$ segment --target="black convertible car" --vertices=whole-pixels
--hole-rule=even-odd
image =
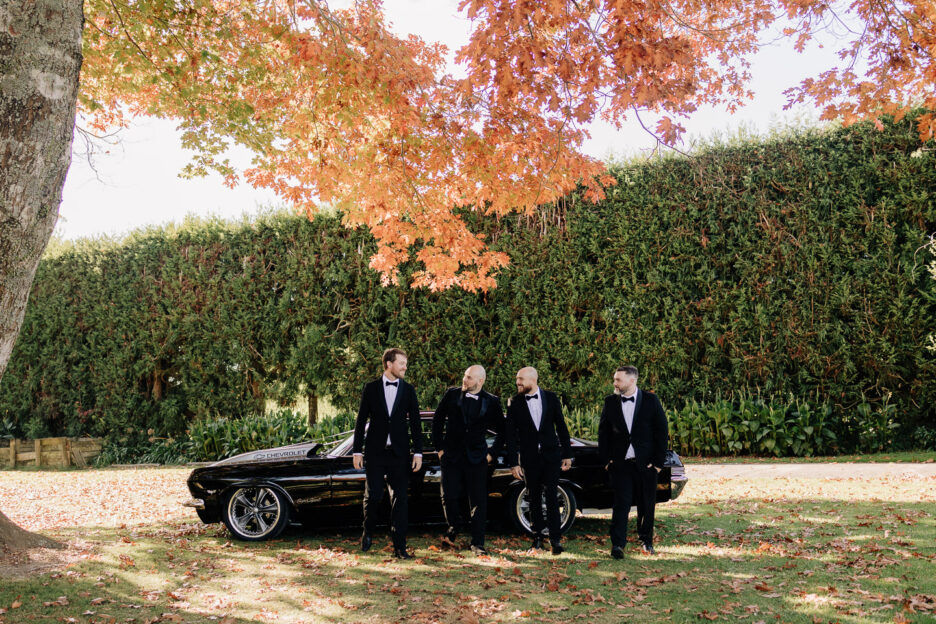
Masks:
[[[279,535],[292,520],[310,527],[361,526],[365,474],[352,466],[352,436],[350,432],[335,444],[326,447],[319,443],[305,442],[283,447],[246,453],[195,469],[187,480],[193,499],[185,505],[194,507],[203,523],[223,522],[237,539],[252,541],[270,539]],[[573,525],[576,510],[610,508],[612,495],[606,472],[599,463],[597,443],[572,438],[573,467],[562,475],[559,490],[562,531],[567,531]],[[431,412],[423,412],[424,451],[421,471],[412,474],[409,496],[410,520],[415,523],[444,523],[440,492],[440,463],[431,441]],[[529,501],[523,482],[514,479],[502,456],[489,469],[489,522],[506,521],[521,531],[530,532]],[[663,502],[678,498],[687,480],[683,464],[675,452],[668,450],[666,464],[660,475],[656,501]]]

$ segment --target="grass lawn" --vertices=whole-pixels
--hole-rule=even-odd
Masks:
[[[293,527],[276,542],[257,544],[234,543],[221,525],[202,526],[177,504],[185,499],[185,469],[105,470],[66,473],[0,472],[0,508],[21,525],[72,544],[46,570],[18,577],[0,576],[0,622],[130,623],[179,622],[405,622],[413,624],[436,622],[672,622],[741,621],[753,624],[783,622],[933,622],[936,613],[936,478],[826,479],[691,479],[680,500],[657,507],[657,557],[646,557],[632,547],[621,562],[608,558],[607,517],[579,518],[566,542],[569,551],[558,557],[524,550],[529,541],[513,535],[489,535],[490,558],[474,558],[468,553],[437,550],[438,531],[416,530],[410,540],[418,559],[401,563],[391,559],[386,534],[378,534],[374,550],[362,555],[357,550],[358,527],[318,534]]]

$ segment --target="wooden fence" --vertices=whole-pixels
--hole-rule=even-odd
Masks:
[[[62,467],[71,466],[86,467],[100,454],[102,447],[102,440],[98,438],[70,438],[60,437],[29,440],[19,440],[13,439],[9,441],[9,446],[0,447],[0,468],[26,466],[41,466]]]

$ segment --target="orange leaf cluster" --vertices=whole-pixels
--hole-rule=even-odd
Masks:
[[[860,25],[842,47],[843,66],[789,90],[790,103],[811,99],[824,107],[824,115],[850,122],[884,114],[903,115],[911,103],[936,108],[936,10],[931,0],[855,1],[843,8],[817,0],[676,0],[662,4],[626,0],[462,0],[459,8],[472,22],[471,40],[455,55],[466,76],[457,78],[446,73],[444,45],[391,33],[378,0],[360,0],[347,10],[334,10],[323,0],[88,0],[80,107],[98,128],[121,124],[127,115],[155,115],[177,120],[194,158],[184,172],[195,176],[218,170],[232,186],[241,179],[270,190],[310,215],[324,203],[342,209],[348,227],[368,227],[379,247],[371,263],[386,283],[398,283],[402,263],[415,259],[414,286],[484,290],[495,285],[494,276],[509,258],[488,248],[483,236],[468,229],[460,209],[501,216],[514,212],[530,213],[582,185],[587,197],[597,201],[612,181],[598,162],[580,153],[589,122],[600,117],[619,125],[629,116],[649,112],[659,116],[652,132],[669,145],[678,141],[684,130],[675,118],[688,116],[701,105],[720,105],[732,111],[748,98],[749,56],[756,51],[764,32],[784,20],[784,32],[801,50],[814,32],[836,18]],[[256,155],[252,167],[237,172],[223,156],[231,143],[247,147]],[[936,119],[928,114],[919,119],[921,136],[932,138]]]

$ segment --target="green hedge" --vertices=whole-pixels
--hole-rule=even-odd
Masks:
[[[40,265],[22,330],[0,388],[0,417],[19,431],[100,435],[153,429],[157,437],[179,437],[195,422],[260,414],[269,399],[287,405],[308,394],[326,396],[342,411],[354,411],[362,382],[378,374],[381,351],[399,345],[410,353],[409,373],[424,406],[431,407],[471,362],[485,363],[491,391],[511,395],[515,370],[527,364],[539,368],[542,386],[558,391],[570,409],[592,414],[610,388],[611,371],[625,361],[641,367],[641,386],[656,391],[675,415],[689,405],[789,397],[785,402],[829,407],[828,426],[841,450],[861,450],[879,444],[864,421],[882,417],[896,444],[909,443],[916,428],[934,422],[936,354],[923,347],[936,325],[936,301],[924,246],[936,226],[936,158],[932,145],[922,146],[909,118],[878,131],[868,125],[706,150],[692,159],[670,158],[616,168],[619,183],[598,206],[572,196],[536,218],[489,219],[465,215],[513,260],[499,277],[499,288],[486,294],[382,288],[367,264],[375,244],[366,232],[343,229],[337,214],[311,220],[276,213],[251,222],[200,221],[136,233],[120,241],[83,241],[51,248]]]

